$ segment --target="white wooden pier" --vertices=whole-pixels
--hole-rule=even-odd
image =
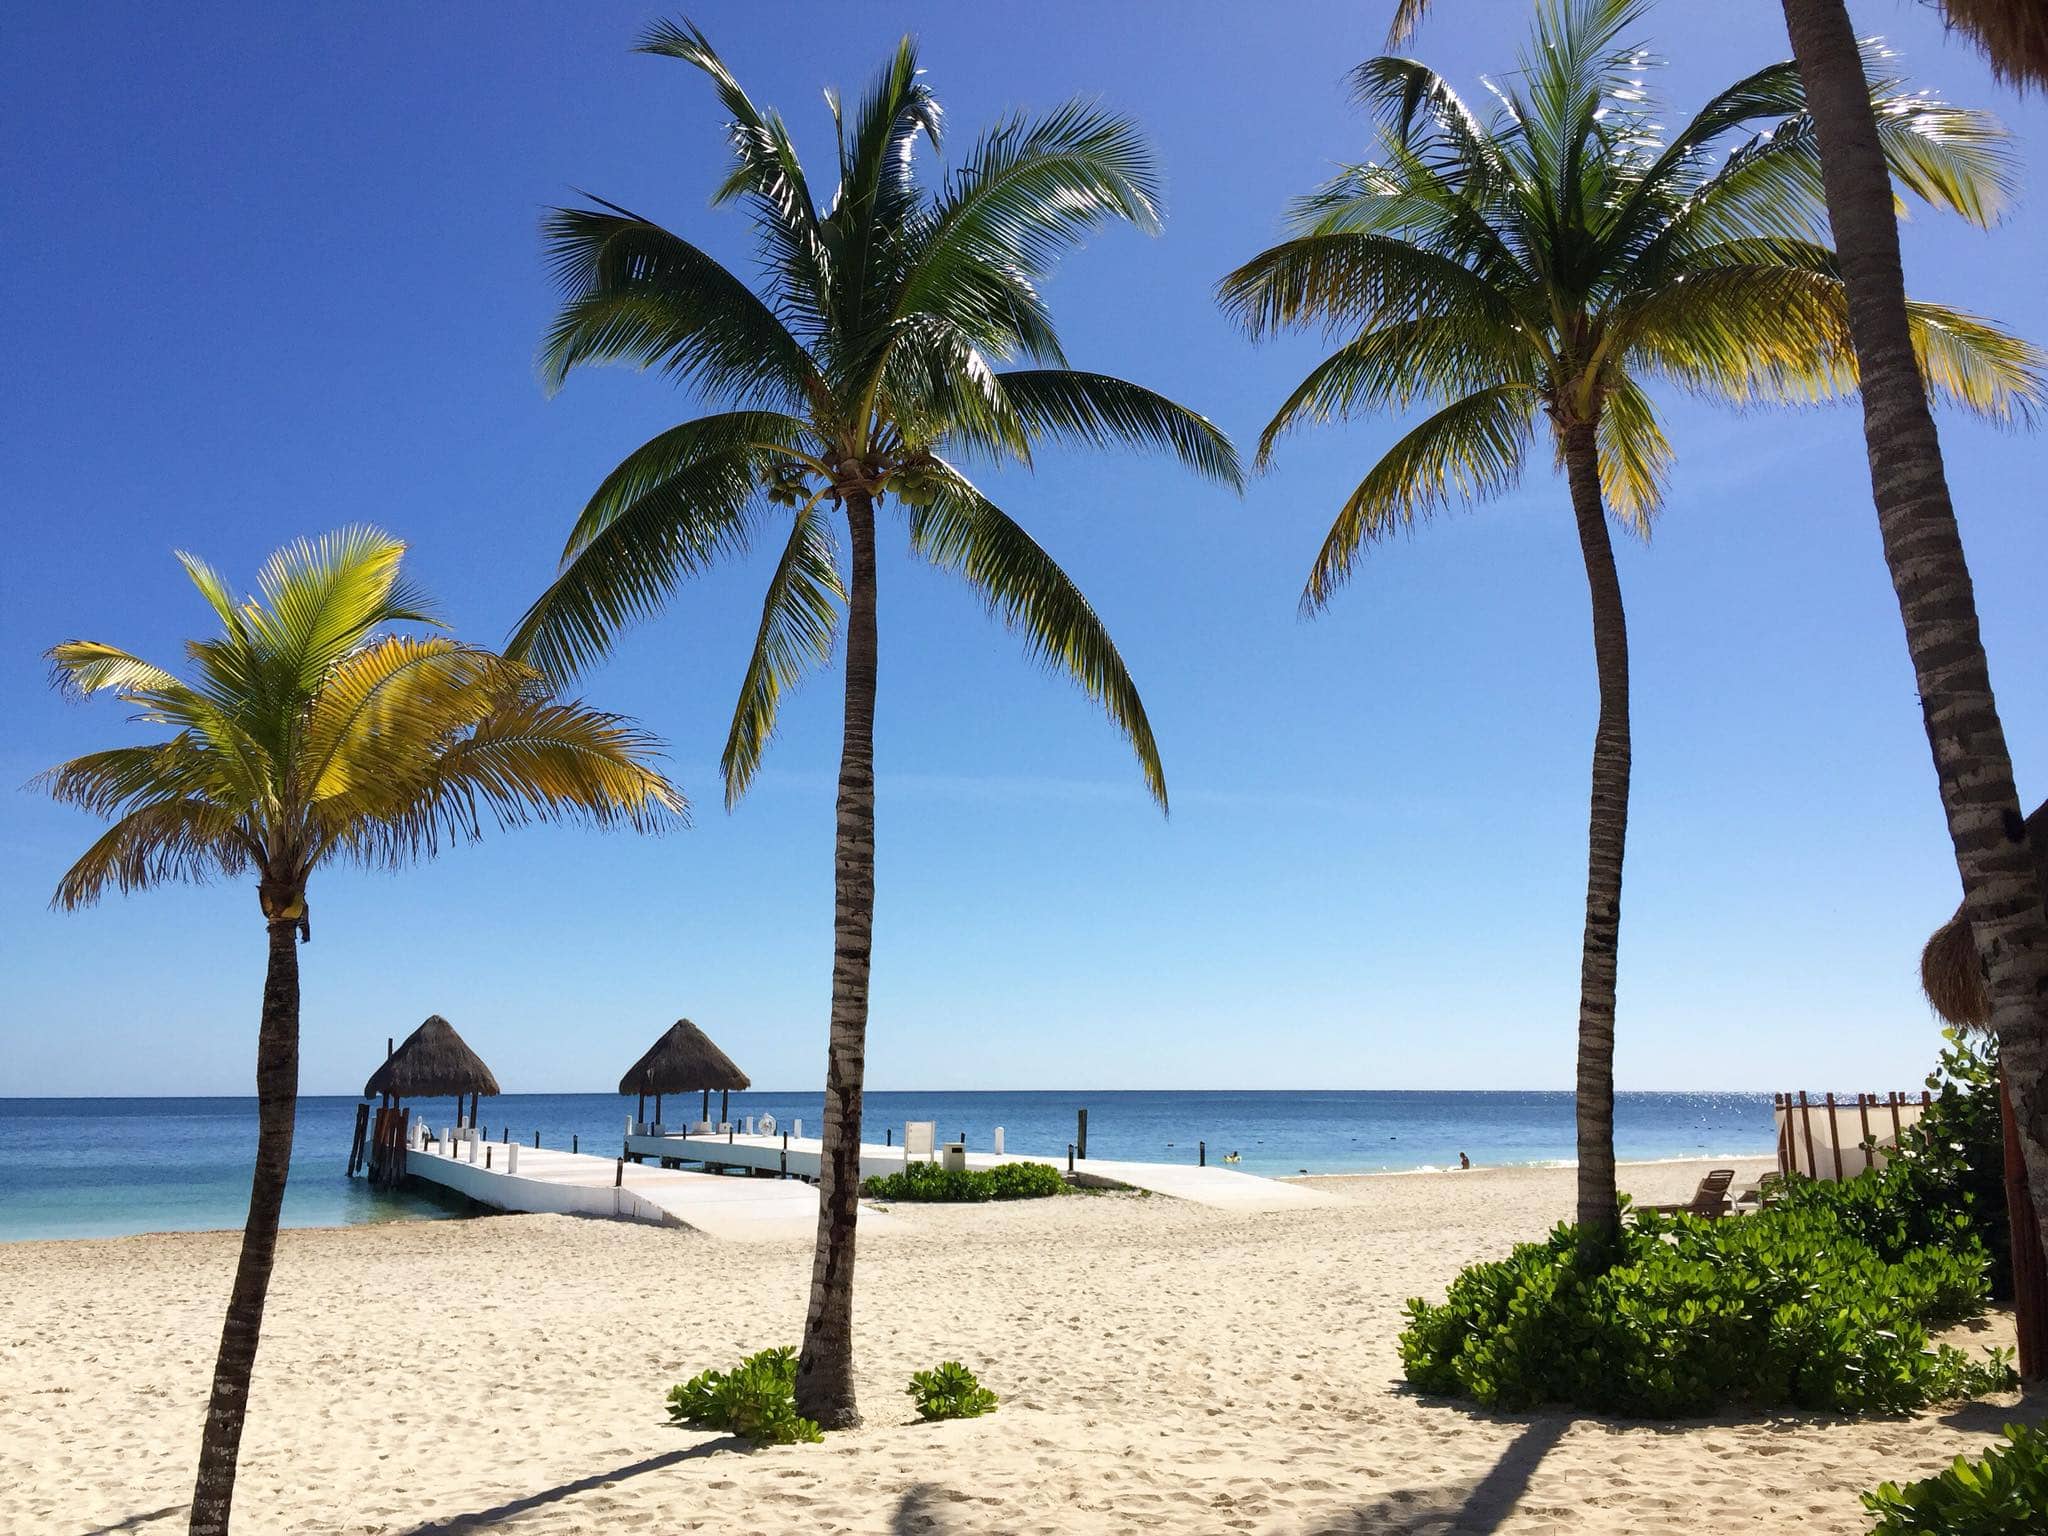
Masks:
[[[1140,1189],[1212,1207],[1240,1211],[1296,1210],[1343,1203],[1326,1192],[1214,1165],[1170,1164],[1087,1158],[1073,1162],[1074,1182],[1095,1187]],[[627,1154],[654,1163],[687,1163],[813,1180],[820,1175],[822,1142],[814,1137],[748,1135],[738,1131],[654,1134],[656,1126],[642,1126],[624,1139]],[[907,1164],[903,1146],[861,1144],[862,1179],[902,1172]],[[1065,1158],[969,1151],[964,1155],[967,1168],[988,1169],[1003,1163],[1035,1162],[1067,1169]]]
[[[813,1238],[819,1204],[814,1186],[796,1179],[741,1178],[648,1166],[626,1160],[499,1142],[459,1140],[451,1144],[414,1145],[406,1154],[406,1174],[460,1193],[482,1205],[507,1212],[575,1214],[685,1227],[719,1238],[761,1241]],[[888,1221],[885,1213],[863,1211],[862,1226]]]

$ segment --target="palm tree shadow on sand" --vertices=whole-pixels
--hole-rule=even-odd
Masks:
[[[1572,1417],[1562,1415],[1532,1420],[1484,1475],[1472,1482],[1392,1490],[1309,1527],[1313,1536],[1482,1536],[1500,1529],[1527,1489],[1540,1463],[1571,1426]],[[964,1536],[987,1528],[979,1523],[955,1522],[950,1510],[970,1497],[938,1484],[921,1483],[904,1492],[890,1524],[894,1536]]]

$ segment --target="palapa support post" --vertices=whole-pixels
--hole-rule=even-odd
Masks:
[[[729,1090],[721,1089],[721,1109],[720,1124],[730,1124],[729,1105]]]
[[[709,1122],[709,1095],[710,1091],[708,1087],[703,1090],[700,1114],[700,1122]]]
[[[1835,1182],[1839,1183],[1843,1181],[1843,1168],[1836,1112],[1836,1104],[1835,1095],[1829,1091],[1825,1096],[1831,1145],[1832,1161]]]
[[[643,1089],[638,1097],[634,1119],[634,1124],[636,1128],[641,1124],[645,1123],[646,1095]]]
[[[370,1107],[366,1100],[357,1104],[351,1148],[347,1169],[347,1176],[353,1178],[362,1166],[364,1155],[368,1116]]]

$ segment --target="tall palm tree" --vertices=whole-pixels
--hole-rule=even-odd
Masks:
[[[1068,672],[1130,740],[1149,790],[1164,809],[1167,795],[1155,741],[1136,687],[1098,615],[1055,561],[961,471],[960,455],[1027,463],[1039,438],[1163,448],[1195,471],[1236,487],[1240,471],[1228,439],[1206,420],[1136,384],[1070,368],[1039,290],[1059,253],[1112,219],[1158,228],[1156,179],[1150,152],[1130,121],[1080,102],[990,128],[936,188],[916,177],[920,141],[939,148],[943,119],[907,36],[854,111],[828,93],[838,137],[837,192],[821,208],[780,115],[755,106],[699,30],[686,22],[652,27],[639,50],[688,62],[709,76],[730,122],[731,168],[714,202],[746,201],[761,250],[762,294],[665,227],[610,204],[556,210],[544,231],[566,302],[542,349],[543,375],[555,386],[579,364],[619,361],[660,369],[724,407],[664,432],[628,456],[599,487],[570,534],[560,574],[520,624],[510,649],[563,676],[606,652],[622,624],[658,609],[681,581],[788,519],[721,761],[729,808],[758,769],[784,689],[830,655],[840,604],[846,607],[846,681],[835,856],[835,924],[818,1235],[797,1385],[800,1410],[829,1427],[857,1423],[850,1331],[874,880],[873,722],[876,696],[876,510],[891,501],[903,511],[911,550],[970,582],[1046,664]],[[851,560],[842,580],[834,531],[842,518]]]
[[[190,1520],[192,1536],[218,1536],[228,1530],[239,1446],[272,1265],[293,1137],[298,1071],[299,983],[296,942],[311,936],[306,893],[315,870],[338,861],[393,869],[479,835],[488,819],[503,827],[564,817],[649,830],[684,810],[682,798],[650,764],[657,743],[623,719],[560,700],[533,669],[450,638],[389,632],[392,626],[438,625],[419,591],[400,577],[402,542],[360,526],[277,551],[260,572],[257,597],[237,601],[220,575],[190,554],[177,557],[220,621],[220,635],[187,644],[193,681],[108,644],[68,640],[48,653],[57,685],[80,696],[111,691],[171,736],[73,758],[38,780],[54,797],[114,822],[61,879],[53,904],[66,909],[170,882],[254,876],[269,946],[256,1058],[260,1124],[249,1210],[211,1389]]]
[[[1815,126],[1825,203],[1848,295],[1848,322],[1860,378],[1868,461],[1885,556],[1891,570],[1964,896],[1963,905],[1981,964],[2035,1218],[2048,1263],[2048,919],[1983,648],[1969,571],[1911,333],[1895,214],[1884,171],[1883,118],[1873,112],[1868,72],[1879,57],[1858,43],[1842,0],[1783,0],[1786,23]],[[1974,1],[1947,7],[1991,55],[1995,70],[2020,82],[2048,83],[2048,27],[2037,4],[2002,6]],[[2048,1360],[2022,1362],[2030,1376],[2048,1369]],[[2019,1304],[2038,1308],[2030,1286]]]
[[[1640,78],[1653,60],[1623,37],[1642,17],[1642,0],[1543,0],[1518,74],[1492,86],[1496,110],[1482,121],[1441,76],[1409,58],[1375,57],[1352,74],[1355,97],[1380,125],[1383,159],[1349,168],[1295,207],[1293,236],[1227,276],[1221,301],[1254,337],[1312,323],[1346,339],[1284,402],[1260,440],[1261,463],[1293,426],[1429,400],[1440,407],[1393,445],[1345,500],[1310,572],[1302,608],[1319,611],[1373,543],[1450,503],[1496,495],[1518,481],[1542,423],[1566,479],[1589,586],[1599,703],[1593,758],[1577,1063],[1578,1220],[1596,1258],[1619,1220],[1612,1143],[1614,998],[1631,754],[1626,626],[1607,518],[1646,536],[1672,454],[1644,384],[1655,379],[1732,403],[1817,400],[1853,384],[1841,272],[1822,238],[1814,134],[1793,65],[1772,64],[1718,93],[1676,134],[1660,129]],[[1995,123],[1881,83],[1877,95],[1885,154],[1901,185],[1936,205],[1980,213],[2003,187],[2006,168]],[[2040,391],[2033,353],[1978,318],[1922,303],[1910,308],[1912,342],[1935,390],[1997,416],[2021,409]]]

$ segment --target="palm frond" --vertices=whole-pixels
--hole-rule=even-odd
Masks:
[[[103,690],[112,690],[124,696],[140,692],[184,688],[184,684],[173,673],[117,647],[95,642],[69,640],[51,648],[45,657],[51,663],[52,682],[60,691],[78,699]]]
[[[682,60],[706,73],[730,119],[728,137],[734,156],[733,170],[714,197],[714,206],[744,195],[751,199],[764,255],[786,309],[802,316],[820,333],[828,330],[834,318],[833,269],[816,202],[787,129],[778,114],[758,110],[702,32],[690,22],[656,22],[643,35],[637,51]]]
[[[471,725],[504,702],[519,697],[536,679],[532,670],[483,649],[443,637],[388,636],[345,659],[328,675],[307,712],[300,776],[311,802],[344,802],[366,784],[380,787],[410,780],[425,772],[448,737]]]
[[[246,871],[250,862],[232,811],[202,799],[170,798],[143,804],[121,816],[62,876],[51,906],[68,911],[92,905],[110,890],[125,894],[172,882],[205,883],[216,875],[233,876]]]
[[[490,824],[502,829],[574,819],[601,827],[625,826],[640,832],[660,831],[669,821],[687,819],[687,802],[657,769],[661,743],[622,717],[592,710],[580,703],[533,696],[500,706],[436,755],[430,773],[389,787],[373,815],[361,804],[350,804],[347,816],[325,821],[326,850],[360,863],[392,866],[437,855],[446,845],[478,839]]]
[[[807,465],[822,448],[803,419],[781,413],[764,411],[732,411],[696,418],[661,432],[620,461],[593,492],[572,528],[561,557],[564,565],[605,530],[612,522],[676,481],[684,472],[702,465],[748,465],[758,479]]]
[[[1642,538],[1648,539],[1654,516],[1661,507],[1673,453],[1649,398],[1634,381],[1625,377],[1611,385],[1605,395],[1596,434],[1603,500],[1609,512]]]
[[[998,384],[1031,437],[1054,436],[1100,448],[1122,443],[1168,450],[1193,472],[1242,490],[1243,477],[1234,446],[1213,423],[1149,389],[1105,375],[1063,369],[1010,371],[997,374]]]
[[[1363,548],[1398,527],[1407,527],[1457,498],[1476,500],[1508,489],[1518,480],[1531,442],[1536,393],[1518,385],[1503,385],[1477,391],[1451,403],[1409,431],[1388,450],[1348,497],[1316,557],[1300,606],[1305,614],[1320,610],[1351,573]]]
[[[928,502],[909,510],[912,547],[938,567],[959,573],[982,594],[991,610],[1022,635],[1035,659],[1072,677],[1101,706],[1130,742],[1151,793],[1164,811],[1168,795],[1157,747],[1139,692],[1101,620],[1071,579],[1029,535],[952,467],[940,462],[937,489]]]
[[[720,558],[746,549],[758,480],[755,467],[744,455],[730,453],[694,459],[604,518],[599,529],[573,546],[555,580],[527,610],[507,643],[506,655],[532,665],[557,682],[568,679],[608,653],[620,628],[657,613],[678,584]]]
[[[1218,298],[1226,312],[1255,339],[1295,325],[1319,322],[1331,331],[1464,309],[1502,326],[1515,322],[1510,303],[1499,291],[1456,260],[1388,235],[1346,232],[1302,237],[1268,249],[1222,279]]]
[[[663,371],[676,381],[734,397],[788,407],[805,401],[817,375],[813,360],[776,314],[716,259],[656,224],[606,203],[594,208],[556,208],[543,221],[544,242],[564,303],[543,340],[539,360],[544,383],[553,391],[578,365],[622,362]]]
[[[1030,284],[1050,272],[1058,256],[1110,220],[1123,219],[1150,233],[1159,228],[1157,171],[1148,145],[1131,120],[1075,100],[1040,118],[1011,117],[982,135],[939,198],[899,290],[892,314],[899,319],[923,313],[939,314],[1002,353],[999,338],[1008,333],[1017,352],[1038,361],[1065,362]]]
[[[1406,407],[1419,397],[1453,399],[1510,379],[1534,385],[1540,377],[1540,360],[1520,331],[1489,324],[1484,317],[1463,312],[1390,323],[1367,330],[1318,364],[1282,404],[1262,433],[1255,462],[1261,469],[1270,464],[1279,436],[1301,425],[1348,418],[1357,412]]]
[[[2048,403],[2048,358],[2041,350],[1981,318],[1959,310],[1918,301],[1907,302],[1908,319],[1921,372],[1933,396],[1994,420],[2030,424]]]
[[[830,527],[812,504],[799,509],[785,549],[770,580],[753,649],[740,691],[720,765],[728,810],[735,806],[752,782],[775,728],[780,698],[810,668],[823,665],[831,654],[839,605],[844,599]]]

